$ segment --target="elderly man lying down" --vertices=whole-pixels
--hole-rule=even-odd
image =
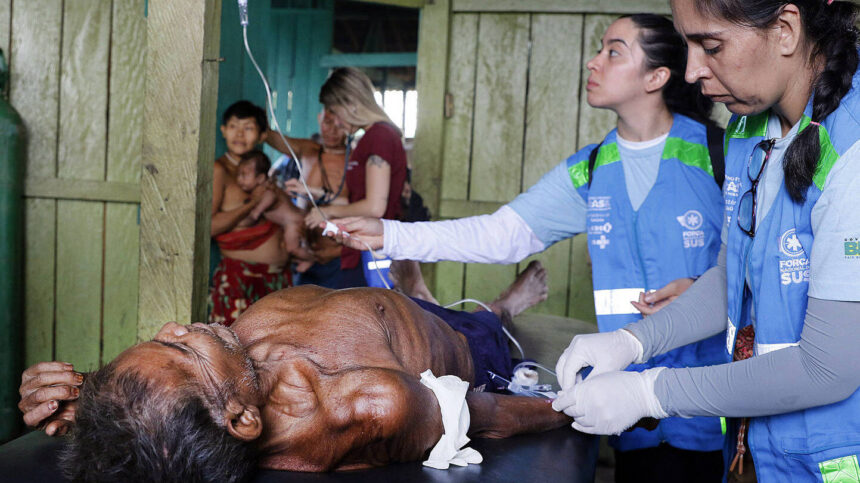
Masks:
[[[74,420],[71,440],[62,458],[65,473],[76,480],[145,481],[235,481],[243,479],[254,467],[303,471],[345,470],[425,459],[446,432],[456,437],[456,429],[443,424],[443,410],[433,390],[423,384],[418,375],[429,369],[436,376],[453,375],[473,385],[488,369],[501,372],[510,362],[498,315],[490,312],[444,314],[448,324],[435,314],[445,309],[389,290],[366,288],[335,291],[314,286],[302,286],[273,293],[251,306],[233,326],[167,323],[152,340],[131,347],[102,369],[86,377],[77,399],[56,407],[57,401],[74,398],[76,373],[61,363],[43,363],[29,368],[23,376],[21,407],[28,425],[46,424],[48,434],[61,433]],[[560,427],[571,422],[565,415],[553,411],[548,400],[470,391],[464,397],[471,419],[468,436],[499,438]],[[504,316],[521,311],[545,297],[545,272],[534,264],[491,307]]]

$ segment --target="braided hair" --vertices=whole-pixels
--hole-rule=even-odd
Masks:
[[[670,77],[661,91],[663,100],[670,112],[684,115],[704,124],[714,124],[711,115],[714,104],[710,99],[702,94],[700,85],[687,83],[685,79],[687,52],[686,43],[669,19],[661,15],[641,13],[640,14],[626,15],[619,18],[629,18],[639,30],[638,41],[645,55],[645,68],[649,70],[665,67],[670,70]]]
[[[843,98],[851,89],[853,77],[858,66],[858,30],[855,24],[859,8],[849,1],[799,0],[790,2],[771,0],[701,0],[694,3],[701,14],[721,18],[739,25],[761,29],[771,26],[777,19],[785,5],[790,3],[798,7],[810,55],[810,61],[820,63],[822,69],[813,83],[813,104],[811,121],[818,124],[838,108]],[[815,174],[820,154],[819,125],[811,124],[797,135],[787,150],[783,163],[787,191],[795,202],[802,202]]]

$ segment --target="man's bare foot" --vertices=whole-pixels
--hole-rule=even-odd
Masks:
[[[421,273],[419,263],[411,260],[394,260],[390,267],[389,276],[394,284],[393,288],[408,296],[412,297],[439,305],[438,301],[434,298],[426,284]]]
[[[548,289],[546,281],[546,271],[538,261],[532,261],[524,271],[520,273],[512,284],[500,294],[498,298],[489,305],[493,312],[500,316],[506,311],[513,317],[546,299],[548,295]]]

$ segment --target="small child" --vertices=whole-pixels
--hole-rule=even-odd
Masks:
[[[268,220],[283,227],[283,237],[285,248],[289,253],[298,259],[296,269],[301,274],[313,265],[313,254],[301,245],[304,225],[304,214],[287,199],[285,195],[280,196],[276,191],[267,186],[268,179],[267,174],[271,165],[269,158],[262,152],[258,150],[253,150],[242,155],[237,170],[237,183],[242,190],[249,194],[259,190],[265,190],[260,201],[245,219],[239,222],[237,226],[242,227],[253,226],[262,215]]]

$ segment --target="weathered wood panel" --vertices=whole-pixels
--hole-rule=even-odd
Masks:
[[[31,0],[14,2],[11,55],[14,66],[11,71],[10,102],[19,112],[27,128],[27,176],[56,177],[56,164],[58,129],[57,117],[59,108],[59,78],[62,20],[62,0]]]
[[[11,10],[12,6],[12,0],[0,0],[0,47],[8,63],[9,59],[9,55],[10,51],[9,48],[11,40],[12,14]]]
[[[520,190],[527,75],[529,59],[529,15],[482,14],[480,19],[475,96],[474,137],[469,194],[469,200],[505,202],[513,198]]]
[[[435,264],[435,276],[436,284],[432,291],[435,297],[442,305],[446,305],[462,299],[463,298],[465,263],[447,262],[439,262]]]
[[[522,164],[523,179],[521,190],[525,191],[560,162],[574,152],[576,147],[576,114],[579,108],[578,87],[580,81],[582,17],[578,15],[533,15],[531,28],[532,36],[532,49],[530,61],[524,154]],[[534,312],[557,314],[566,314],[568,301],[568,284],[570,265],[570,241],[564,241],[518,265],[521,272],[531,260],[540,260],[546,269],[549,292],[547,300],[534,308]]]
[[[456,12],[512,12],[555,13],[614,13],[618,14],[635,12],[670,13],[669,1],[663,0],[629,0],[608,2],[604,0],[531,0],[527,2],[520,0],[454,0],[452,9]]]
[[[30,177],[25,180],[24,193],[27,198],[43,198],[96,201],[109,201],[125,203],[139,203],[140,199],[139,183],[113,181],[87,180],[79,180],[69,181],[68,179],[48,177]]]
[[[121,182],[135,186],[138,198],[142,151],[146,27],[143,13],[145,0],[114,2],[111,50],[110,86],[107,167],[106,179],[110,182]],[[104,364],[136,341],[137,334],[139,245],[138,204],[107,203],[105,221],[104,286],[104,304],[101,359]]]
[[[61,57],[58,168],[58,177],[68,180],[104,180],[106,166],[108,77],[110,47],[111,0],[99,0],[82,4],[64,3],[63,33]],[[102,312],[104,203],[60,200],[57,206],[57,243],[56,354],[59,359],[71,362],[82,371],[98,368],[100,359]]]
[[[24,355],[25,363],[28,367],[38,361],[54,360],[55,267],[56,215],[56,201],[43,199],[31,199],[25,201],[25,267],[24,271],[25,283],[25,340]]]
[[[447,70],[439,67],[447,65],[449,52],[450,0],[438,0],[424,7],[421,12],[419,28],[418,61],[416,68],[416,83],[420,120],[416,127],[416,138],[421,140],[413,149],[413,166],[415,170],[415,187],[424,197],[425,201],[432,212],[437,213],[439,200],[439,185],[441,177],[441,160],[444,138],[443,128]]]
[[[73,363],[78,370],[87,371],[98,369],[101,339],[102,282],[103,202],[69,201],[60,201],[57,211],[56,333],[56,359]]]
[[[185,322],[204,319],[207,290],[212,161],[214,155],[215,110],[217,98],[217,58],[220,22],[220,2],[209,0],[202,2],[175,2],[167,0],[151,0],[147,28],[146,86],[143,141],[143,170],[141,180],[141,246],[138,338],[148,338],[163,323],[170,320]]]
[[[56,177],[57,135],[59,100],[60,33],[62,28],[62,0],[33,0],[25,2],[16,2],[12,15],[11,45],[8,54],[11,59],[10,100],[22,117],[27,131],[27,176]],[[26,200],[25,220],[25,362],[29,364],[54,357],[55,273],[56,267],[55,243],[56,235],[56,200]]]
[[[469,175],[471,160],[477,51],[479,16],[475,14],[454,15],[451,24],[451,50],[448,62],[448,82],[446,94],[450,100],[450,117],[444,121],[444,147],[442,151],[442,175],[441,200],[456,199],[464,200],[468,198]],[[441,204],[445,201],[440,201],[438,213],[441,213]]]

